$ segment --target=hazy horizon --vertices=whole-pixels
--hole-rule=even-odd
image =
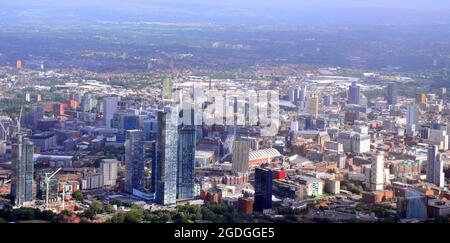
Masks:
[[[223,3],[207,0],[191,0],[187,1],[177,0],[132,0],[128,1],[112,0],[69,0],[65,1],[53,0],[21,0],[0,3],[0,23],[6,24],[22,21],[28,22],[35,21],[57,22],[65,20],[86,22],[95,21],[150,21],[173,22],[210,22],[236,24],[297,24],[316,25],[388,24],[450,24],[450,2],[442,0],[423,1],[419,0],[376,1],[372,0],[365,1],[349,0],[336,1],[328,0],[301,1],[295,0],[248,0],[244,1],[232,0]]]
[[[56,7],[73,6],[92,6],[100,4],[108,4],[109,6],[117,4],[119,6],[133,6],[134,4],[138,4],[142,6],[149,5],[156,3],[168,3],[191,4],[225,5],[237,7],[248,7],[255,8],[259,7],[292,8],[338,7],[363,8],[394,8],[398,9],[431,10],[450,10],[450,2],[443,0],[432,0],[424,2],[423,0],[363,0],[365,1],[357,0],[305,0],[301,1],[297,0],[248,0],[244,1],[238,0],[229,0],[225,2],[217,2],[209,0],[170,0],[166,1],[162,0],[130,0],[126,1],[112,0],[66,0],[62,1],[58,0],[19,0],[15,1],[12,1],[0,3],[6,5],[11,5],[46,6],[51,5]]]

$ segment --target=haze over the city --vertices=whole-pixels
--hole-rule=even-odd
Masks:
[[[0,5],[0,23],[8,23],[8,21],[46,21],[54,23],[64,20],[73,21],[150,21],[173,22],[210,22],[240,24],[250,23],[273,24],[285,23],[283,24],[336,25],[343,24],[347,25],[382,24],[425,24],[450,23],[450,2],[442,0],[423,1],[419,0],[377,1],[360,1],[352,0],[336,1],[330,0],[308,1],[283,0],[279,1],[269,0],[258,1],[254,0],[243,1],[231,0],[224,3],[206,0],[190,0],[186,1],[178,0],[163,1],[159,0],[135,0],[129,1],[107,0],[85,0],[77,1],[71,0],[67,1],[47,0],[42,1],[30,0],[21,0],[17,1],[3,1]]]

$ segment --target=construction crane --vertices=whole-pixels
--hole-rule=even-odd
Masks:
[[[45,177],[44,181],[46,184],[46,193],[45,204],[45,208],[48,209],[49,207],[48,203],[49,193],[49,187],[50,179],[54,177],[61,169],[62,171],[62,168],[60,168],[58,169],[49,176],[50,173],[45,173]]]
[[[17,122],[18,132],[19,134],[21,131],[21,123],[23,110],[23,106],[21,106],[18,120]]]
[[[3,131],[4,139],[2,140],[7,141],[7,139],[9,135],[9,131],[7,129],[6,130],[2,121],[0,121],[0,127],[1,127]]]
[[[65,188],[66,184],[64,184],[66,183],[62,184],[62,212],[65,208]]]

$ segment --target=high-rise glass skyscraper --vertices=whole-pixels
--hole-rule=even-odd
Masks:
[[[143,140],[143,132],[140,130],[130,130],[126,131],[125,154],[126,177],[125,180],[125,190],[129,193],[133,193],[133,189],[140,190],[140,191],[144,190],[144,179],[145,157],[145,146]]]
[[[271,209],[272,207],[272,171],[268,169],[264,168],[256,168],[255,171],[255,195],[254,210],[258,212],[263,212],[264,210]]]
[[[33,157],[34,151],[34,144],[23,134],[18,134],[16,138],[17,142],[13,146],[13,176],[11,186],[11,200],[12,204],[17,205],[22,205],[26,202],[30,202],[33,201],[33,193],[34,171]]]
[[[178,141],[179,137],[178,130],[178,123],[179,115],[177,106],[172,106],[170,105],[165,107],[163,111],[158,112],[157,122],[159,127],[158,132],[156,146],[156,155],[153,162],[154,163],[152,174],[155,190],[155,198],[157,203],[163,205],[176,205],[177,187],[177,177],[178,155]]]
[[[105,97],[103,101],[103,106],[104,104],[103,111],[103,115],[104,121],[106,128],[111,128],[111,122],[114,116],[118,109],[118,97]]]
[[[393,83],[390,83],[388,86],[388,93],[387,102],[389,105],[393,105],[397,104],[397,100],[398,92],[397,84]]]
[[[355,83],[357,82],[353,82],[351,86],[349,88],[349,96],[348,103],[351,104],[360,104],[360,86]]]
[[[196,140],[196,130],[194,125],[187,126],[181,126],[179,130],[178,156],[177,183],[177,198],[182,199],[186,199],[193,198],[195,195],[194,189],[195,183],[195,162]]]

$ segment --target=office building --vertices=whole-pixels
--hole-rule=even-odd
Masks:
[[[272,171],[268,169],[264,168],[255,168],[255,192],[254,211],[258,212],[262,212],[272,209]]]
[[[449,148],[449,136],[447,132],[447,130],[435,129],[430,129],[429,132],[428,136],[425,140],[424,138],[424,142],[429,144],[430,145],[437,145],[439,150],[448,150]]]
[[[48,150],[57,146],[57,137],[54,133],[48,132],[45,132],[41,133],[35,134],[29,137],[30,141],[32,141],[36,148],[37,148],[41,151],[48,151]]]
[[[419,121],[419,109],[417,105],[409,105],[407,108],[407,125],[416,125]]]
[[[157,119],[155,118],[148,118],[150,119],[146,119],[143,121],[144,137],[145,140],[148,141],[155,139],[158,132],[157,133],[158,128]]]
[[[343,145],[344,152],[349,153],[365,153],[370,152],[370,148],[371,140],[369,135],[363,135],[359,133],[351,132],[341,132],[338,136],[337,141]]]
[[[34,162],[33,164],[34,147],[33,143],[23,134],[18,134],[16,138],[17,140],[15,144],[13,144],[13,174],[11,184],[11,203],[20,206],[27,202],[30,202],[34,200],[33,192],[34,174]]]
[[[445,177],[445,175],[443,171],[443,165],[442,156],[439,152],[439,150],[438,146],[434,145],[435,146],[431,146],[428,150],[427,163],[426,175],[427,173],[427,181],[430,183],[434,184],[439,187],[444,187]]]
[[[349,95],[348,103],[351,104],[355,104],[359,105],[360,103],[361,90],[360,86],[355,83],[357,82],[353,82],[351,86],[349,88]]]
[[[400,218],[405,219],[427,219],[427,197],[421,193],[411,188],[404,188],[403,191],[402,196],[397,197],[397,214]]]
[[[96,103],[96,99],[94,99],[91,93],[84,93],[81,99],[81,107],[82,111],[86,112],[90,112],[95,108],[97,101]]]
[[[137,190],[141,191],[144,190],[144,178],[145,156],[145,146],[143,140],[143,132],[139,130],[130,130],[126,131],[125,154],[125,165],[126,169],[125,186],[125,191],[129,193],[133,193],[133,190]]]
[[[135,115],[125,115],[123,118],[123,130],[134,130],[139,129],[139,116]]]
[[[103,117],[106,128],[111,128],[111,122],[113,119],[115,113],[117,112],[118,108],[118,98],[116,97],[105,97],[103,101]]]
[[[179,132],[178,158],[177,181],[177,198],[182,199],[187,199],[194,198],[195,194],[194,188],[195,186],[195,164],[196,142],[196,131],[195,126],[181,126]]]
[[[318,117],[319,107],[319,100],[317,96],[313,96],[315,97],[311,97],[308,101],[307,109],[307,113],[311,115],[313,118],[317,118]]]
[[[406,120],[407,118],[406,131],[406,135],[412,137],[416,136],[416,133],[417,125],[419,121],[419,109],[417,105],[410,105],[407,107]]]
[[[39,105],[32,105],[31,108],[30,112],[26,115],[25,120],[25,125],[28,127],[36,130],[38,125],[38,121],[43,119],[44,117],[44,110],[43,106]]]
[[[177,187],[177,178],[178,156],[178,140],[179,136],[178,131],[178,124],[179,114],[177,106],[166,106],[163,111],[158,111],[158,124],[159,126],[156,145],[156,153],[152,174],[155,191],[156,203],[163,205],[176,205]]]
[[[391,83],[388,85],[388,89],[387,104],[389,105],[393,105],[397,104],[397,100],[398,92],[397,84],[393,83]]]

